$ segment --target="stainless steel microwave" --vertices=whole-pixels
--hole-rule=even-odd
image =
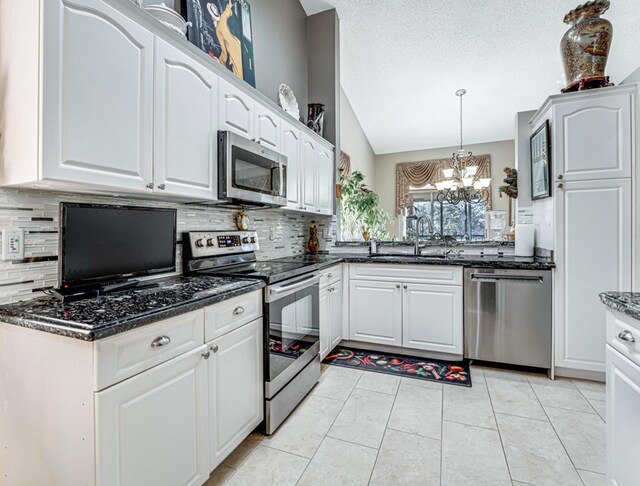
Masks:
[[[269,148],[229,131],[218,131],[218,198],[231,204],[254,206],[284,206],[287,202],[286,186],[287,168],[287,157]]]

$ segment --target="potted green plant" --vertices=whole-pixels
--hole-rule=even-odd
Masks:
[[[371,238],[382,239],[387,237],[386,225],[391,219],[388,213],[381,207],[378,194],[368,189],[364,181],[364,175],[359,171],[354,171],[350,176],[341,176],[341,205],[342,209],[341,218],[343,233],[361,233],[366,242]]]

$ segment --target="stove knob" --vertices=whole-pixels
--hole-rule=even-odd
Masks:
[[[205,239],[203,238],[199,238],[195,243],[196,246],[201,248],[205,246]]]
[[[257,239],[254,235],[252,238],[251,236],[251,243],[255,243],[253,244],[257,243]]]
[[[242,243],[244,244],[248,244],[250,241],[248,237],[243,237],[242,239]]]
[[[213,238],[209,238],[208,240],[207,238],[207,246],[211,247],[215,246],[215,243]]]

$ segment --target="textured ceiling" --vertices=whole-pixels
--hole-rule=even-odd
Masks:
[[[300,0],[307,13],[312,14],[335,7],[341,20],[341,83],[374,150],[378,154],[458,145],[458,100],[453,93],[459,88],[466,88],[464,118],[465,144],[486,142],[514,138],[514,113],[538,108],[548,95],[558,93],[565,83],[559,49],[560,39],[568,28],[562,21],[565,14],[579,4],[577,0]],[[611,0],[611,8],[604,16],[614,24],[614,38],[607,72],[617,84],[640,65],[640,0]]]

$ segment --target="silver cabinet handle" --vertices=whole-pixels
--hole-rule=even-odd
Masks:
[[[159,185],[158,184],[158,189],[163,190],[165,190],[166,186],[164,183]]]
[[[560,174],[556,177],[560,180],[564,179],[563,178],[563,175],[561,174]]]
[[[171,339],[167,336],[160,336],[158,337],[152,341],[151,346],[153,348],[159,348],[168,345],[171,341]]]
[[[400,289],[401,287],[400,283],[399,285],[398,283],[396,286],[397,289]]]
[[[560,189],[561,189],[565,186],[564,185],[562,182],[558,182],[560,183],[557,183],[557,187]]]
[[[407,285],[403,285],[404,290],[405,289],[408,289],[408,286]]]
[[[242,306],[237,306],[233,311],[233,315],[237,315],[236,316],[243,314],[245,311],[245,310]]]
[[[219,350],[219,346],[215,344],[210,347],[210,351],[213,353],[217,353]]]
[[[326,276],[329,278],[333,278],[333,273],[330,273]]]
[[[147,184],[146,183],[146,188],[148,189],[152,189],[154,188],[154,184],[151,182]]]
[[[205,359],[209,359],[210,357],[210,353],[211,352],[207,351],[203,353],[202,354],[201,356]]]
[[[634,343],[636,342],[635,338],[632,333],[628,330],[623,330],[625,331],[621,331],[618,335],[618,338],[622,340],[630,343]]]

